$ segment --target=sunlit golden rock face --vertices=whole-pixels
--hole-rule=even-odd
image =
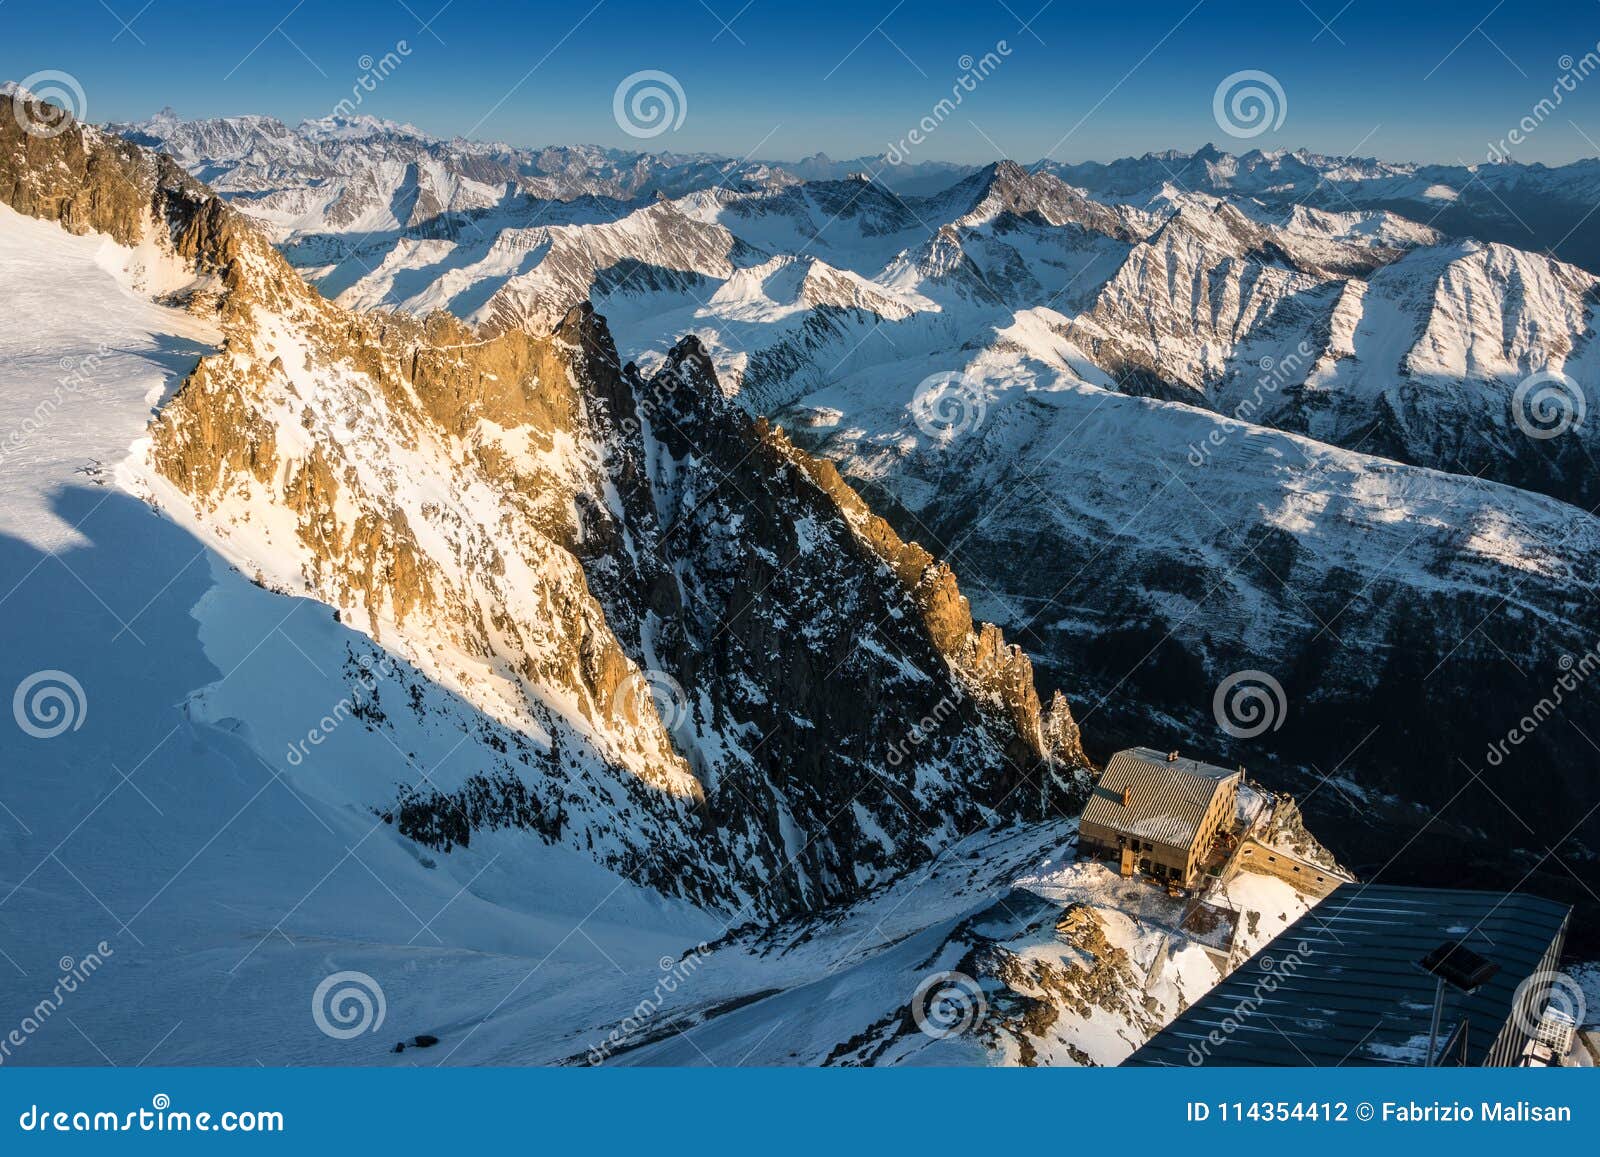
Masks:
[[[153,498],[264,586],[313,598],[517,735],[522,757],[473,780],[470,798],[371,800],[376,809],[398,803],[407,834],[443,851],[470,838],[471,823],[442,822],[450,808],[585,850],[636,879],[708,904],[771,913],[843,900],[933,855],[959,836],[1054,800],[1070,815],[1086,763],[1064,699],[1042,712],[1029,659],[989,624],[976,625],[951,569],[894,532],[827,463],[796,448],[782,432],[726,403],[703,349],[687,338],[652,379],[621,363],[605,321],[584,301],[539,332],[501,326],[478,331],[452,318],[349,313],[326,302],[235,212],[158,157],[76,126],[47,145],[14,140],[0,183],[25,210],[136,242],[151,237],[195,272],[189,308],[214,314],[225,338],[162,406],[143,449]]]

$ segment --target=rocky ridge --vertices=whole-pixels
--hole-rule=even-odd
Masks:
[[[771,912],[838,901],[931,855],[957,834],[1081,790],[1082,752],[1064,700],[1042,712],[1027,658],[989,626],[976,626],[949,570],[892,532],[831,469],[725,401],[704,352],[687,340],[652,377],[621,365],[606,323],[587,305],[569,311],[548,337],[513,329],[481,334],[450,318],[346,313],[310,290],[253,227],[168,162],[82,125],[37,138],[0,116],[0,188],[18,209],[171,251],[200,276],[186,291],[195,309],[217,311],[225,339],[162,408],[144,451],[144,491],[263,585],[311,596],[495,720],[503,752],[458,794],[370,801],[400,811],[411,831],[443,851],[471,829],[437,814],[450,810],[571,844],[645,883],[715,906]]]

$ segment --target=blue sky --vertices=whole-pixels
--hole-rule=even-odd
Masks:
[[[182,0],[73,0],[50,4],[0,4],[0,78],[19,79],[47,69],[70,72],[84,91],[90,121],[138,119],[168,104],[187,117],[263,111],[289,121],[327,114],[352,93],[366,62],[392,52],[401,63],[361,100],[360,112],[415,124],[426,131],[534,144],[578,142],[791,159],[821,150],[836,158],[880,153],[930,114],[963,73],[963,60],[1008,47],[1003,59],[910,155],[914,159],[1105,159],[1161,148],[1191,149],[1209,140],[1229,149],[1301,147],[1398,159],[1477,162],[1525,116],[1539,125],[1512,153],[1517,159],[1557,164],[1600,151],[1600,74],[1576,83],[1552,113],[1532,111],[1556,87],[1566,62],[1600,50],[1600,5],[1592,0],[1539,4],[1478,0],[1285,0],[1271,4],[1199,0],[1095,0],[970,0],[954,3],[739,0],[566,0],[559,4],[489,4],[474,0],[316,0],[206,4]],[[641,70],[664,70],[681,85],[685,107],[681,127],[641,142],[623,132],[613,114],[613,96],[622,79]],[[1269,73],[1284,93],[1282,124],[1247,140],[1226,135],[1213,115],[1213,97],[1223,78],[1246,69]]]

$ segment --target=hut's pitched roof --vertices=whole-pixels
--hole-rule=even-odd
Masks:
[[[1191,846],[1206,812],[1218,794],[1238,779],[1239,773],[1183,757],[1170,762],[1167,755],[1148,748],[1132,748],[1116,753],[1107,765],[1083,813],[1083,822],[1097,824],[1141,839],[1181,848]]]

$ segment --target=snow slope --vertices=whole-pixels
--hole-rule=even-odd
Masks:
[[[0,532],[45,552],[81,543],[79,535],[52,509],[51,494],[66,482],[106,484],[111,462],[127,450],[126,432],[139,430],[204,348],[219,340],[216,328],[182,311],[152,305],[148,288],[189,276],[161,255],[121,247],[101,236],[71,237],[52,224],[22,215],[0,204],[0,263],[6,268],[6,348],[0,362],[0,446]]]
[[[53,988],[61,956],[79,959],[107,944],[106,967],[15,1054],[22,1063],[350,1061],[307,1017],[310,988],[336,966],[366,967],[387,981],[397,1037],[415,1019],[433,967],[456,977],[458,1002],[479,1004],[488,977],[546,962],[551,979],[588,975],[604,955],[639,964],[718,928],[710,916],[629,883],[579,853],[519,833],[489,833],[452,856],[425,857],[370,808],[399,781],[449,783],[494,755],[495,724],[303,599],[284,599],[249,582],[187,530],[147,508],[113,483],[152,412],[216,334],[214,326],[131,291],[126,271],[140,255],[101,236],[80,237],[0,207],[0,252],[7,266],[0,310],[35,324],[8,326],[0,340],[0,375],[9,429],[44,412],[49,420],[6,456],[0,576],[8,623],[3,682],[12,689],[37,671],[65,672],[82,691],[63,706],[73,724],[54,738],[36,738],[10,719],[0,738],[8,774],[0,805],[0,1006],[17,1021]],[[339,704],[397,704],[414,695],[424,710],[375,727],[339,712]],[[60,368],[92,360],[87,382],[57,404]],[[311,726],[327,734],[299,760],[288,754]],[[19,716],[48,731],[53,719],[42,706]]]
[[[682,1032],[659,1040],[645,1039],[617,1060],[643,1064],[1116,1065],[1162,1024],[1220,979],[1218,960],[1182,927],[1184,907],[1148,885],[1123,881],[1102,864],[1077,861],[1074,824],[999,833],[956,845],[933,866],[828,919],[801,918],[714,946],[701,977],[748,969],[749,983],[780,990],[698,1021],[690,1009],[677,1015]],[[1246,873],[1234,878],[1223,899],[1243,913],[1235,958],[1243,960],[1312,904],[1281,880]],[[908,1008],[921,983],[946,971],[955,974],[942,989],[978,1013],[965,1031],[944,1038],[921,1030]],[[737,999],[720,992],[715,999],[725,1006]]]

